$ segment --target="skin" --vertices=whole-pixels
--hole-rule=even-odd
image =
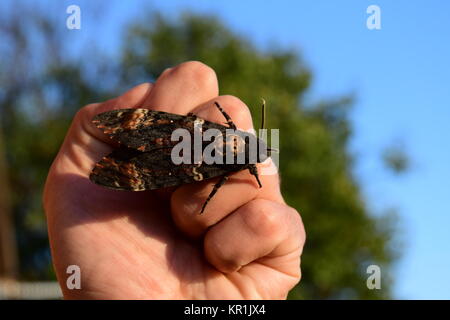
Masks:
[[[110,190],[94,184],[87,178],[94,164],[113,149],[114,143],[90,122],[97,113],[119,108],[140,107],[180,114],[194,113],[207,120],[224,123],[223,117],[212,103],[217,100],[241,130],[252,128],[251,116],[246,104],[232,96],[218,96],[218,80],[213,70],[200,62],[186,62],[165,71],[154,84],[146,83],[137,86],[116,99],[84,106],[76,115],[63,144],[50,169],[43,198],[54,265],[65,299],[285,299],[288,293],[300,280],[300,259],[305,239],[305,231],[299,214],[285,203],[280,192],[278,175],[261,175],[263,188],[259,189],[254,178],[246,170],[233,174],[208,205],[204,215],[198,214],[203,202],[218,179],[214,179],[167,190],[132,192]],[[81,290],[67,290],[66,281],[69,276],[66,272],[68,265],[78,265],[81,270]]]

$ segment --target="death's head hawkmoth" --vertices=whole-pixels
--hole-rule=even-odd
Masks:
[[[229,116],[216,101],[216,106],[226,119],[227,126],[202,119],[191,113],[187,115],[181,115],[140,108],[111,110],[97,115],[92,120],[94,125],[119,144],[119,147],[96,163],[90,175],[90,180],[102,186],[118,190],[138,191],[149,190],[178,186],[205,180],[221,176],[203,205],[200,213],[203,213],[208,202],[225,182],[231,173],[248,169],[251,174],[255,176],[258,186],[262,187],[258,174],[256,164],[264,161],[270,156],[271,150],[263,140],[250,133],[238,130]],[[174,139],[175,133],[186,133],[182,141],[190,140],[189,148],[179,148],[180,140]],[[264,114],[265,104],[263,100],[262,124],[264,128]],[[202,141],[197,146],[191,141],[197,141],[199,134]],[[174,156],[179,156],[176,161]]]

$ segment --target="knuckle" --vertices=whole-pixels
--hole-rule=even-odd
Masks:
[[[107,100],[106,102],[100,103],[91,103],[84,106],[79,109],[78,110],[75,114],[74,119],[76,121],[83,121],[87,119],[90,121],[93,116],[98,113],[105,111],[107,106],[111,105],[114,100],[115,99],[110,99],[112,100]]]
[[[164,69],[160,76],[161,77],[167,76],[173,69],[174,68],[167,68],[165,69]]]
[[[296,232],[299,238],[301,248],[305,245],[306,241],[306,233],[303,221],[300,214],[295,208],[289,207],[289,215],[292,217]]]
[[[92,114],[92,110],[99,104],[92,103],[94,104],[89,104],[79,109],[75,114],[74,118],[74,122],[79,123],[85,121],[85,119],[90,115]]]
[[[224,106],[227,110],[227,112],[232,113],[239,115],[241,113],[246,113],[250,112],[246,104],[240,99],[234,96],[230,95],[224,95],[220,97],[223,100]]]
[[[290,280],[288,283],[288,291],[289,291],[295,287],[295,286],[299,284],[302,278],[302,271],[300,265],[301,264],[299,264],[295,271],[294,275]]]
[[[303,248],[306,242],[306,233],[302,219],[300,213],[294,208],[286,205],[285,210],[285,222],[288,226],[288,231],[292,240],[296,242],[296,247],[301,254],[303,252]]]
[[[216,85],[217,81],[217,77],[215,72],[212,68],[201,62],[197,61],[189,61],[180,64],[171,70],[172,73],[180,74],[184,77],[187,78],[196,83],[200,86],[211,85]]]
[[[210,232],[206,234],[204,244],[204,249],[207,260],[219,270],[226,273],[230,273],[235,271],[239,269],[240,265],[237,258],[228,250],[226,245],[220,241],[215,237],[214,232]]]
[[[236,97],[231,95],[224,95],[220,97],[220,102],[222,106],[225,110],[230,116],[233,120],[235,122],[239,124],[247,123],[249,119],[251,124],[251,114],[249,109],[247,105],[243,101]]]
[[[247,205],[248,207],[243,216],[244,222],[250,230],[259,236],[264,237],[274,237],[279,236],[284,227],[283,220],[285,219],[280,215],[278,210],[274,210],[274,207],[270,204],[268,200],[259,199],[253,201]]]

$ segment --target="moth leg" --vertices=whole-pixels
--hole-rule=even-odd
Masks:
[[[220,181],[215,184],[207,199],[205,201],[202,207],[200,214],[203,214],[207,204],[209,204],[208,203],[216,193],[221,186],[228,180],[229,176],[227,175],[223,175]]]
[[[223,115],[227,121],[227,123],[232,129],[237,130],[237,128],[236,126],[229,115],[225,112],[219,104],[220,103],[216,102],[215,103],[216,106]]]
[[[255,176],[255,177],[260,188],[262,188],[262,185],[260,181],[258,172],[257,168],[255,164],[250,164],[248,168],[250,173]]]

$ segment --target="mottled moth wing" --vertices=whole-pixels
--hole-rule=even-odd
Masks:
[[[201,166],[193,164],[186,164],[174,165],[171,159],[171,149],[162,149],[144,153],[131,149],[121,148],[115,150],[96,164],[90,175],[90,179],[95,183],[112,189],[137,191],[150,190],[181,185],[201,181],[223,175],[232,171],[238,171],[242,169],[242,165],[226,165],[216,164],[208,165],[203,162]]]
[[[92,122],[100,129],[112,139],[129,148],[145,152],[159,149],[163,146],[169,147],[176,145],[179,141],[171,141],[171,136],[173,131],[179,128],[183,128],[193,132],[195,123],[200,124],[209,128],[215,128],[224,132],[228,128],[222,125],[204,120],[199,118],[194,115],[180,115],[159,111],[137,108],[139,109],[121,109],[108,111],[97,115],[93,118]]]

